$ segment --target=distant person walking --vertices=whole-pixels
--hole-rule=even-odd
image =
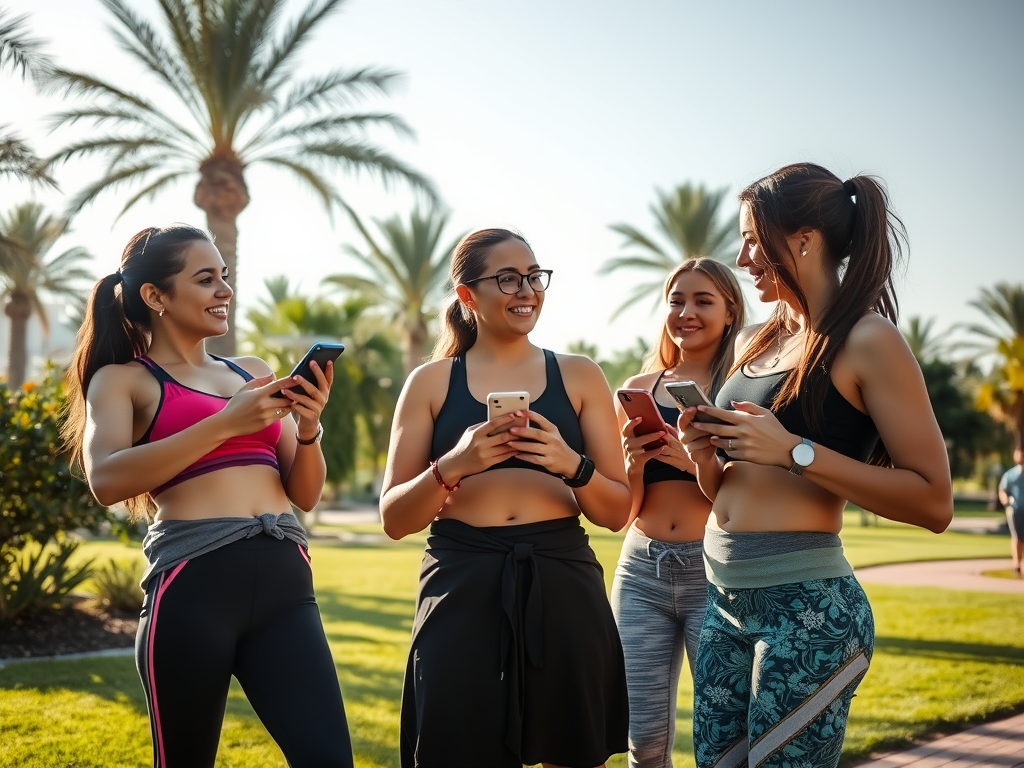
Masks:
[[[190,226],[143,229],[127,243],[118,270],[99,281],[93,291],[68,376],[70,411],[65,435],[76,459],[82,461],[93,493],[105,506],[125,501],[133,519],[156,514],[142,546],[149,564],[142,581],[145,596],[136,643],[136,658],[150,716],[155,768],[214,768],[231,677],[235,677],[292,768],[352,768],[353,759],[340,687],[313,592],[311,567],[304,533],[289,505],[311,510],[322,494],[326,469],[319,443],[322,432],[319,420],[333,381],[333,367],[313,369],[316,381],[281,379],[259,358],[221,359],[205,352],[205,339],[225,334],[231,293],[223,260],[208,233]]]
[[[1011,550],[1014,572],[1017,577],[1021,579],[1021,567],[1024,556],[1024,447],[1019,447],[1014,450],[1013,457],[1015,465],[1002,475],[998,488],[998,495],[1000,503],[1004,505],[1011,537]]]

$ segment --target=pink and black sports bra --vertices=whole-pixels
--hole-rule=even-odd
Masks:
[[[154,442],[177,433],[222,410],[230,398],[199,391],[181,384],[148,357],[142,356],[135,359],[150,371],[160,384],[161,394],[153,420],[146,432],[134,445],[139,445]],[[276,447],[282,428],[279,421],[253,433],[231,437],[170,480],[150,492],[154,497],[166,490],[188,480],[223,468],[252,465],[266,465],[278,470]],[[254,377],[231,361],[210,355],[228,366],[247,382]]]

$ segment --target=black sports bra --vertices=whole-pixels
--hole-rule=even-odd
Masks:
[[[697,482],[697,478],[693,474],[677,468],[657,459],[651,459],[644,465],[643,482],[645,486],[654,483],[675,480]],[[662,405],[655,400],[658,409],[664,421],[668,424],[675,426],[679,415],[679,409]],[[665,369],[659,375],[651,389],[652,396],[664,375]]]
[[[431,461],[436,460],[455,446],[467,428],[487,420],[487,405],[474,398],[468,387],[465,359],[463,355],[453,356],[447,396],[435,420],[429,457]],[[579,453],[583,454],[583,438],[578,416],[566,392],[555,354],[549,350],[544,350],[546,377],[546,383],[543,393],[530,405],[530,409],[549,419],[556,427],[568,446]],[[508,468],[519,468],[536,470],[552,474],[539,465],[516,458],[510,458],[495,465],[484,471]]]
[[[804,418],[800,402],[801,395],[773,414],[791,434],[811,439],[830,449],[863,462],[871,456],[879,437],[878,432],[871,418],[854,407],[838,390],[830,380],[823,406],[822,434],[815,434]],[[715,402],[719,408],[733,410],[731,401],[747,401],[769,408],[791,370],[786,370],[764,375],[752,376],[740,369],[730,376],[717,395]]]

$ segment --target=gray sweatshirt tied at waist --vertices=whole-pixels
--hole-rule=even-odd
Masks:
[[[265,513],[256,518],[242,517],[229,517],[194,520],[160,520],[151,525],[143,541],[143,549],[148,565],[140,584],[144,592],[152,578],[164,571],[169,570],[181,563],[242,539],[251,538],[262,533],[280,540],[287,538],[309,551],[304,531],[295,515],[289,512],[281,514]]]

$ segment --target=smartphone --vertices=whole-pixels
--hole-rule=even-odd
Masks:
[[[681,381],[677,382],[666,382],[663,387],[675,401],[680,410],[701,405],[716,407],[710,400],[699,385],[693,381]],[[699,413],[694,420],[708,423],[727,424],[728,422],[704,413]]]
[[[340,343],[315,343],[311,347],[291,372],[290,376],[300,376],[304,379],[315,384],[317,379],[310,368],[310,362],[314,360],[325,373],[327,363],[337,359],[345,349],[345,345]],[[300,384],[286,389],[290,389],[299,394],[306,394]],[[281,391],[274,393],[274,397],[285,398]]]
[[[492,392],[487,395],[487,421],[493,420],[501,415],[529,409],[530,397],[527,391],[510,391],[508,392]],[[489,435],[491,436],[505,432],[513,426],[527,426],[527,419],[516,419],[500,427]]]
[[[640,389],[620,389],[615,392],[622,408],[629,419],[640,417],[642,421],[634,427],[634,434],[638,436],[660,431],[671,432],[662,417],[653,396],[649,391]],[[666,441],[663,437],[643,445],[653,447],[665,446]]]

